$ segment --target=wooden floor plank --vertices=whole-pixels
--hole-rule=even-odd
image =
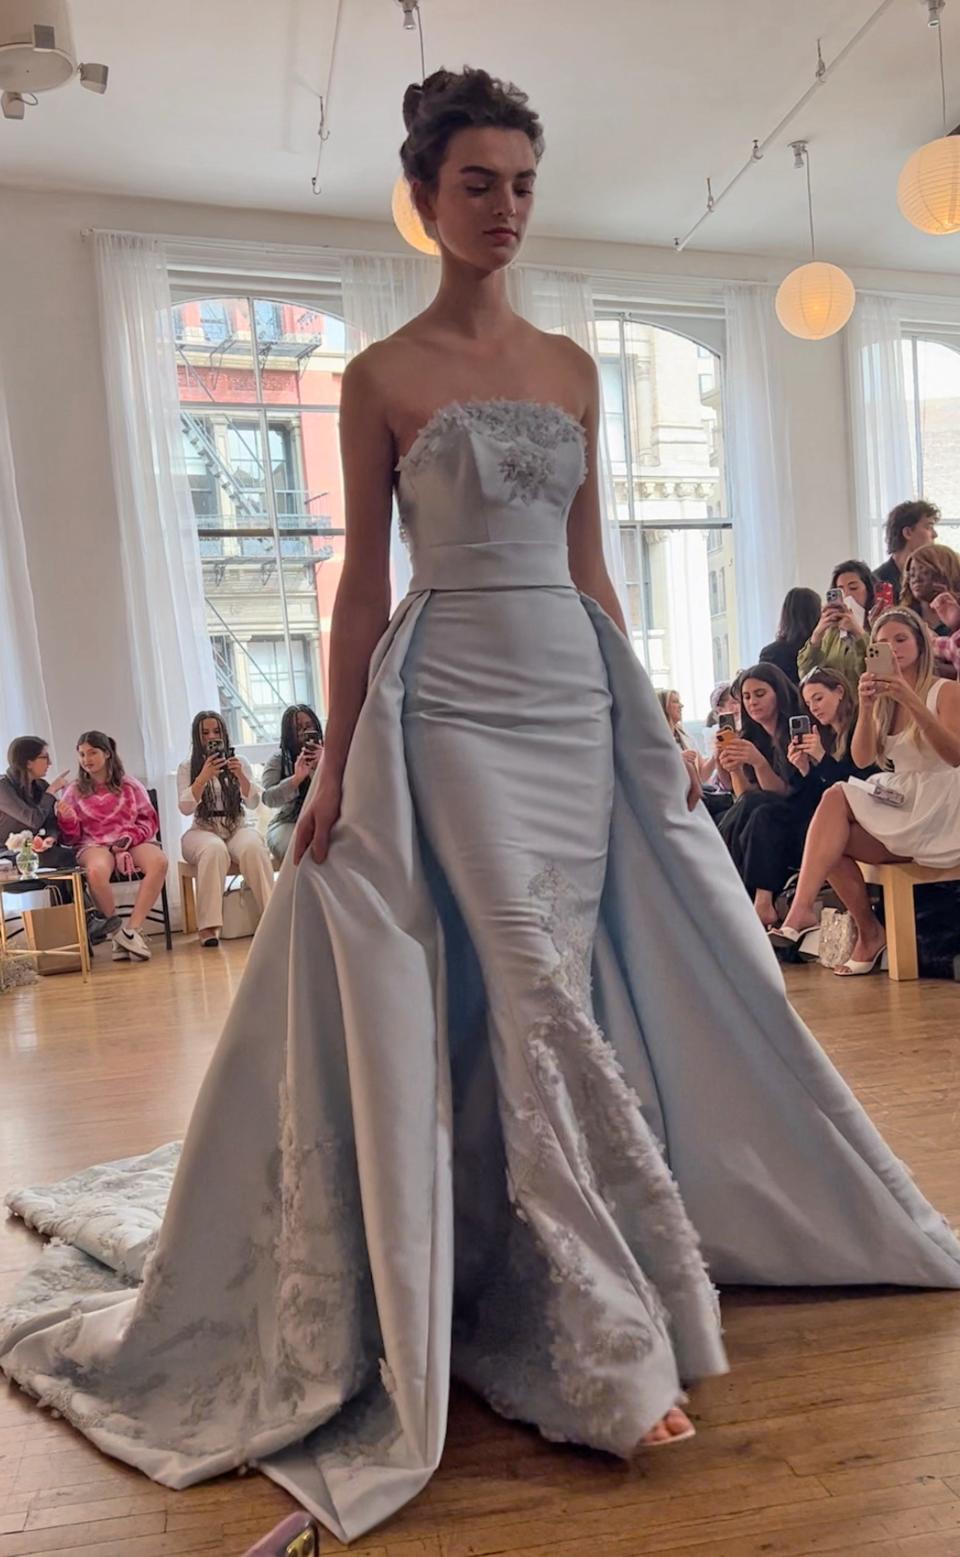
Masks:
[[[454,1388],[445,1461],[423,1495],[388,1524],[350,1548],[366,1557],[673,1557],[960,1557],[960,1298],[950,1293],[749,1292],[725,1296],[725,1325],[734,1371],[697,1392],[692,1406],[701,1432],[693,1444],[625,1464],[569,1447],[548,1444],[530,1429],[501,1421],[469,1392]],[[52,978],[0,998],[0,1190],[73,1172],[94,1161],[149,1150],[182,1133],[248,950],[236,941],[211,954],[185,943],[143,968],[97,961],[89,986],[72,977]],[[109,1557],[187,1557],[207,1552],[236,1557],[294,1506],[286,1493],[262,1477],[227,1477],[177,1494],[108,1459],[12,1388],[0,1388],[0,1557],[43,1557],[58,1551]],[[960,1219],[960,988],[951,984],[892,985],[885,977],[843,984],[815,968],[789,971],[792,998],[926,1190],[955,1222]],[[36,1257],[37,1239],[10,1220],[0,1226],[0,1297]]]

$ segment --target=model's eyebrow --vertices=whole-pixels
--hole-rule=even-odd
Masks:
[[[468,165],[461,168],[461,174],[470,174],[495,179],[498,175],[496,171],[479,165]],[[536,179],[536,169],[529,169],[518,173],[513,177],[521,179]]]

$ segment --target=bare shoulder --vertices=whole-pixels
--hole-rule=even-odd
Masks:
[[[569,385],[570,404],[576,404],[581,415],[588,411],[596,399],[598,378],[595,362],[591,355],[569,336],[535,330],[544,354],[549,357],[558,382]]]
[[[938,697],[938,706],[940,712],[948,711],[955,716],[960,713],[960,682],[942,677]]]

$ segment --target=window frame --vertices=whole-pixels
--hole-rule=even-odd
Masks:
[[[229,314],[225,336],[212,342],[206,335],[202,310],[220,304],[226,311],[231,303],[245,305],[249,327],[249,363],[243,363],[252,373],[255,398],[251,401],[223,400],[178,392],[179,415],[217,412],[231,426],[235,420],[255,426],[262,455],[265,521],[263,525],[201,524],[195,511],[193,517],[201,563],[217,560],[202,554],[203,541],[270,541],[276,570],[283,631],[276,638],[284,644],[289,684],[296,689],[297,667],[293,644],[304,639],[292,621],[283,564],[292,562],[310,565],[312,553],[307,544],[321,537],[344,538],[346,528],[332,524],[281,525],[275,473],[271,452],[272,423],[287,420],[290,449],[296,446],[298,436],[291,424],[306,414],[324,414],[339,418],[339,403],[267,401],[264,396],[263,369],[270,353],[261,353],[256,306],[273,308],[282,319],[281,310],[290,307],[318,317],[334,319],[347,331],[344,315],[333,307],[334,297],[324,302],[278,295],[268,286],[261,292],[245,287],[218,287],[214,291],[177,288],[173,295],[171,317],[175,332],[179,309],[194,303],[201,309],[202,340],[196,343],[201,349],[222,350],[235,338],[229,327]],[[220,636],[226,634],[230,649],[228,660],[240,652],[257,665],[243,641],[235,636],[214,605]],[[276,742],[257,740],[238,744],[238,749],[252,761],[259,760]],[[305,548],[302,553],[291,557],[284,544],[299,539]],[[174,356],[178,364],[185,361],[181,340],[174,335]],[[324,675],[322,657],[316,668],[321,681]],[[205,610],[212,609],[204,591]],[[275,349],[276,339],[263,344]],[[326,559],[318,554],[318,563]]]
[[[922,403],[920,392],[920,373],[919,348],[922,343],[942,346],[952,351],[960,358],[960,334],[946,329],[916,325],[904,325],[901,329],[901,341],[910,346],[910,383],[906,382],[906,363],[904,363],[905,377],[905,406],[909,427],[909,433],[916,474],[916,491],[919,496],[925,495],[925,464],[923,446]],[[945,526],[960,527],[960,516],[953,516],[941,510],[940,522]],[[882,518],[878,525],[882,532],[883,523]],[[930,501],[936,502],[935,496]]]

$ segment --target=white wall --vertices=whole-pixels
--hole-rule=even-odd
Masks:
[[[24,520],[57,759],[66,765],[79,730],[96,725],[114,733],[129,766],[136,771],[144,760],[131,682],[128,631],[122,597],[116,506],[111,475],[92,251],[81,231],[90,227],[387,250],[400,246],[392,228],[361,223],[95,195],[44,193],[0,188],[0,358],[7,387],[16,472]],[[805,582],[823,589],[830,567],[855,546],[841,340],[816,345],[784,339],[792,470]],[[779,280],[787,266],[760,258],[670,252],[546,238],[532,241],[525,255],[532,261],[618,272],[694,274],[740,279]],[[921,292],[950,292],[951,278],[873,273],[854,276],[863,284]],[[771,602],[771,636],[780,602]]]

